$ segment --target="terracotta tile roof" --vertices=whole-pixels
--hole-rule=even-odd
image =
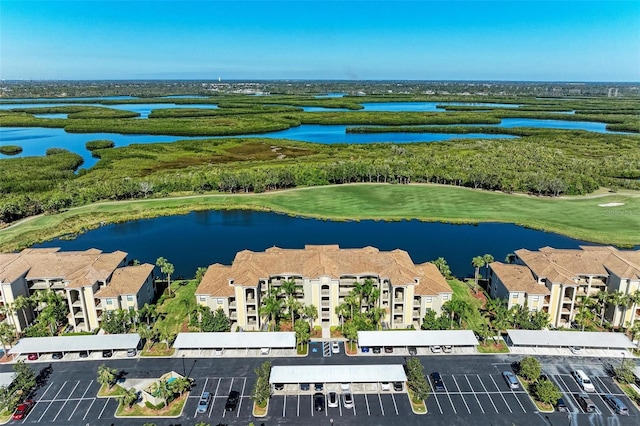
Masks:
[[[538,251],[530,251],[525,249],[517,250],[516,255],[539,277],[544,277],[555,283],[566,284],[574,284],[578,276],[609,276],[611,272],[625,279],[640,279],[640,251],[636,250],[621,251],[613,247],[607,246],[583,246],[579,249],[555,249],[548,247],[542,248]]]
[[[427,262],[416,266],[422,273],[419,284],[415,287],[414,291],[415,295],[436,295],[440,293],[451,293],[453,292],[450,286],[444,277],[435,265]]]
[[[229,279],[233,280],[235,285],[256,286],[260,279],[267,279],[272,276],[284,275],[311,278],[326,276],[337,279],[349,275],[375,275],[389,279],[392,285],[402,285],[415,284],[416,280],[424,280],[425,284],[422,290],[428,294],[437,294],[437,290],[445,288],[451,291],[440,274],[441,281],[435,277],[433,269],[419,267],[415,265],[406,251],[400,250],[381,252],[376,248],[368,247],[357,249],[340,249],[338,245],[308,245],[303,249],[284,249],[273,247],[261,252],[244,251],[238,252],[231,266],[217,264],[210,266],[197,291],[197,294],[211,294],[215,292],[221,295],[232,294],[232,289],[229,285]]]
[[[93,249],[82,251],[60,252],[58,248],[35,249],[31,248],[16,254],[0,254],[0,278],[12,281],[27,270],[27,279],[49,279],[56,278],[68,281],[67,287],[77,288],[93,284],[97,281],[106,281],[126,257],[127,253],[120,251],[109,253],[103,253],[99,250]]]
[[[546,295],[551,293],[546,286],[542,284],[538,284],[533,275],[528,267],[522,265],[506,264],[499,262],[493,262],[489,264],[489,266],[495,274],[510,292],[524,292],[528,294],[539,295]]]
[[[119,268],[115,270],[109,283],[95,294],[95,298],[115,297],[123,295],[136,295],[149,276],[153,273],[154,265],[146,263],[139,265],[131,266]]]

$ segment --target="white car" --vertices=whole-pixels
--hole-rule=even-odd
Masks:
[[[435,346],[431,346],[430,348],[432,353],[441,353],[442,351],[442,350],[441,346],[437,345]]]
[[[333,341],[331,344],[331,350],[333,354],[337,354],[340,353],[340,346],[338,341]]]
[[[348,392],[350,389],[350,384],[348,383],[342,383],[341,382],[340,387],[343,392]]]
[[[214,351],[214,355],[218,356],[222,356],[223,354],[223,349],[221,348],[215,348]]]
[[[391,390],[391,386],[390,382],[381,382],[380,385],[382,391],[389,391]]]

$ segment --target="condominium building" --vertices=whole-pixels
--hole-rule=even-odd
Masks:
[[[74,331],[89,331],[99,328],[102,314],[105,310],[120,308],[130,308],[137,309],[139,305],[152,300],[155,291],[153,279],[153,265],[127,266],[126,253],[121,251],[106,253],[96,249],[81,251],[62,252],[57,248],[42,248],[38,249],[26,249],[19,253],[0,254],[0,306],[8,318],[4,318],[21,331],[33,320],[40,306],[15,309],[15,300],[20,296],[28,297],[52,290],[67,300],[69,312],[68,319]]]
[[[197,302],[214,310],[221,307],[235,324],[249,330],[260,329],[268,319],[260,314],[261,300],[271,294],[277,294],[281,284],[294,279],[296,285],[295,298],[306,305],[314,305],[317,309],[317,324],[326,328],[340,324],[340,318],[336,312],[336,307],[343,303],[357,284],[369,279],[380,294],[374,305],[384,310],[383,321],[391,328],[405,328],[411,325],[420,325],[428,309],[440,314],[443,303],[452,298],[452,290],[435,265],[430,263],[414,264],[407,252],[402,250],[383,252],[373,247],[354,249],[342,249],[337,245],[308,245],[303,249],[284,249],[273,247],[262,252],[242,251],[237,253],[232,265],[213,264],[209,267],[196,291]]]
[[[542,310],[549,313],[551,324],[556,327],[569,327],[574,320],[581,300],[587,296],[595,297],[601,290],[611,293],[618,291],[625,295],[632,295],[640,289],[640,251],[634,250],[624,251],[605,246],[583,246],[578,249],[555,249],[547,246],[537,251],[522,249],[515,252],[514,264],[504,264],[496,261],[489,265],[491,271],[489,289],[490,296],[508,299],[509,306],[526,303],[530,310]],[[624,306],[619,306],[609,303],[605,312],[605,319],[615,325],[633,324],[635,320],[640,319],[640,310],[638,304],[630,301]]]

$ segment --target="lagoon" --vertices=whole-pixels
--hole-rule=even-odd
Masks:
[[[130,259],[153,263],[162,255],[175,265],[175,277],[192,277],[198,267],[206,267],[214,263],[230,264],[237,252],[245,249],[260,251],[273,246],[285,248],[303,248],[305,244],[337,244],[344,248],[354,248],[373,246],[385,251],[399,248],[407,251],[416,264],[443,257],[448,261],[453,274],[459,277],[469,276],[474,272],[470,260],[475,256],[491,253],[497,261],[503,261],[507,255],[520,248],[537,249],[546,246],[558,248],[576,248],[581,245],[594,245],[556,234],[529,229],[511,224],[485,223],[474,225],[459,225],[416,221],[387,222],[366,220],[362,221],[338,222],[292,217],[274,213],[246,211],[206,211],[177,216],[161,217],[105,226],[81,235],[72,240],[53,240],[34,247],[59,247],[63,250],[82,250],[97,248],[107,252],[121,250],[128,252]]]

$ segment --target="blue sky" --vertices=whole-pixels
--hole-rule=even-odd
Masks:
[[[360,79],[588,81],[640,81],[640,1],[448,1],[444,2],[424,1],[195,1],[20,1],[0,0],[0,79],[236,79]]]

